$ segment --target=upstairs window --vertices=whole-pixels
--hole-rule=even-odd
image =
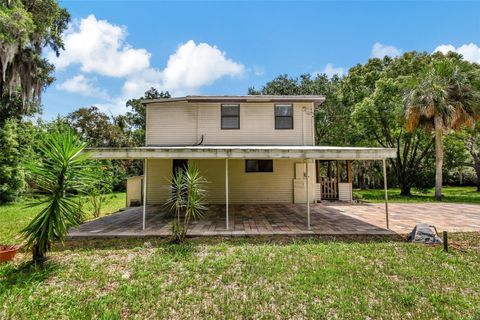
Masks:
[[[250,172],[273,172],[273,160],[246,160],[245,165],[245,170],[247,173]]]
[[[275,129],[293,129],[293,107],[290,103],[289,105],[275,105]]]
[[[240,106],[238,105],[221,105],[221,129],[240,129]]]

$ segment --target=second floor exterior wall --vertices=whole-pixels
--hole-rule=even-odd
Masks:
[[[255,102],[233,103],[239,106],[240,122],[239,129],[222,129],[221,103],[215,102],[195,102],[175,101],[173,102],[152,103],[147,105],[146,146],[194,145],[201,142],[205,145],[314,145],[314,104],[310,102],[281,103],[281,105],[293,105],[293,129],[275,129],[275,105],[280,105],[272,102]],[[226,102],[222,104],[232,104]]]

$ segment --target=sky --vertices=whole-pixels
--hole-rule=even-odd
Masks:
[[[64,35],[65,49],[58,57],[47,50],[44,55],[56,66],[55,81],[42,96],[43,118],[48,119],[67,114],[81,107],[96,106],[111,115],[126,113],[125,103],[128,99],[141,97],[146,90],[153,86],[160,90],[167,90],[174,96],[198,94],[205,95],[245,95],[249,87],[259,87],[281,74],[296,76],[306,73],[346,74],[349,68],[359,63],[366,63],[371,57],[396,56],[408,51],[458,51],[467,60],[480,63],[480,2],[442,1],[365,2],[289,1],[242,1],[174,2],[152,1],[59,1],[71,13],[72,21]]]

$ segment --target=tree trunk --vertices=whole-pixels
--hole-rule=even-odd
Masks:
[[[40,246],[35,244],[35,245],[32,246],[32,260],[37,263],[42,263],[46,260],[45,253],[43,250],[41,250]]]
[[[476,178],[477,192],[480,192],[480,161],[480,157],[474,157],[474,167],[476,174]]]
[[[361,168],[359,174],[359,184],[360,190],[364,190],[368,189],[366,188],[365,175],[364,170],[365,169]]]
[[[443,159],[443,125],[441,117],[435,116],[434,120],[435,130],[435,156],[436,160],[435,177],[435,198],[438,202],[442,200],[442,181]]]
[[[473,167],[475,171],[476,175],[476,180],[477,192],[480,192],[480,153],[477,148],[476,145],[475,139],[471,135],[467,140],[466,144],[467,148],[467,149],[471,155],[473,160]]]
[[[411,188],[410,186],[405,184],[401,184],[401,191],[400,195],[403,196],[411,196]]]

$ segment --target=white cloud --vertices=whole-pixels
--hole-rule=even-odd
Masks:
[[[77,93],[82,95],[100,98],[107,99],[108,95],[105,90],[96,87],[94,83],[96,79],[88,78],[81,74],[80,74],[68,79],[62,83],[58,84],[56,88],[72,93]]]
[[[62,69],[74,64],[79,64],[83,72],[91,72],[110,77],[124,77],[149,67],[150,61],[150,53],[144,49],[135,49],[128,45],[125,41],[127,34],[126,28],[111,24],[105,20],[97,20],[94,15],[89,15],[88,17],[75,22],[70,27],[64,37],[65,51],[57,58],[52,51],[49,55],[49,59],[55,64],[57,68]]]
[[[118,97],[109,98],[107,102],[100,105],[104,109],[116,114],[125,111],[124,105],[126,100],[140,96],[152,86],[160,90],[167,90],[173,95],[197,94],[202,87],[210,85],[217,80],[226,76],[235,77],[242,76],[245,72],[245,66],[226,57],[226,52],[220,50],[217,46],[206,43],[200,43],[196,44],[193,40],[189,40],[179,45],[174,53],[169,56],[165,69],[160,70],[150,66],[150,60],[151,54],[145,49],[134,48],[125,42],[127,35],[126,27],[114,25],[105,20],[98,20],[93,14],[79,21],[74,21],[64,35],[65,51],[57,58],[53,52],[48,53],[48,59],[55,64],[58,69],[64,69],[77,64],[82,72],[96,74],[101,76],[119,78],[124,80],[121,93]],[[57,88],[69,92],[102,98],[109,97],[105,91],[95,87],[93,80],[80,74],[58,85]]]
[[[265,68],[261,66],[255,65],[253,65],[252,70],[254,74],[254,75],[259,76],[263,76],[265,73]]]
[[[190,40],[179,46],[174,54],[170,55],[166,68],[162,72],[163,86],[173,91],[178,88],[187,89],[191,88],[194,89],[211,84],[216,80],[224,76],[238,76],[244,73],[244,66],[231,60],[226,58],[226,53],[221,51],[215,46],[213,47],[206,43],[199,43],[197,46],[193,40]]]
[[[322,71],[315,71],[311,73],[314,75],[321,74],[325,74],[330,78],[336,75],[342,76],[343,75],[347,72],[346,71],[343,67],[334,67],[334,65],[330,63],[328,63],[324,68]]]
[[[212,46],[206,43],[200,43],[197,45],[192,39],[185,43],[181,44],[174,53],[170,55],[166,66],[164,70],[158,70],[151,68],[146,69],[130,78],[124,84],[123,89],[124,95],[131,97],[141,95],[150,87],[155,87],[161,90],[167,90],[174,95],[194,94],[198,92],[201,87],[210,85],[215,81],[225,76],[235,77],[243,75],[245,71],[245,66],[230,59],[226,58],[226,53],[219,50],[216,46]]]
[[[378,58],[382,59],[386,56],[393,57],[401,55],[402,51],[394,46],[389,45],[385,45],[381,43],[378,42],[373,45],[371,54],[373,58]]]
[[[439,51],[440,52],[444,53],[444,54],[450,51],[455,52],[456,52],[462,55],[465,60],[471,62],[476,63],[480,63],[480,47],[473,43],[468,43],[470,44],[465,44],[457,48],[450,44],[446,45],[443,44],[437,47],[434,51],[435,52]]]

